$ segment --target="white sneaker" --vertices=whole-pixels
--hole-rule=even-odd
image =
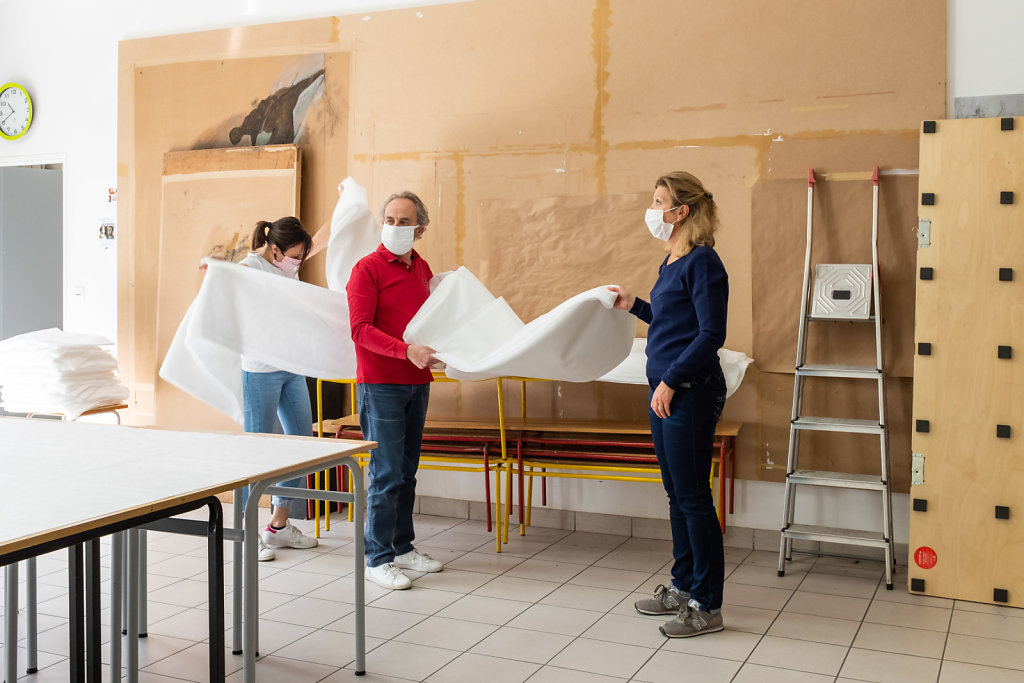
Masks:
[[[318,542],[316,538],[304,534],[290,522],[286,522],[285,528],[279,529],[274,529],[268,524],[262,534],[262,539],[266,545],[270,546],[295,548],[302,549],[309,549],[317,546]]]
[[[384,588],[392,590],[402,590],[410,588],[412,584],[411,580],[393,562],[373,567],[366,566],[365,571],[365,578],[370,581]]]
[[[258,549],[258,561],[262,562],[274,560],[276,558],[276,554],[274,550],[264,543],[262,536],[257,537]]]
[[[426,573],[433,573],[442,571],[443,567],[443,563],[432,558],[425,554],[414,549],[409,552],[395,557],[394,564],[401,568]]]

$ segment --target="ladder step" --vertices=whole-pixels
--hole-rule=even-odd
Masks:
[[[859,318],[849,317],[837,317],[817,315],[808,314],[805,318],[809,321],[833,321],[831,322],[842,321],[860,323],[874,323],[875,319],[874,315]]]
[[[870,366],[860,366],[825,364],[814,365],[807,364],[795,369],[798,376],[815,377],[849,378],[864,379],[878,379],[882,374],[877,368]]]
[[[879,475],[846,473],[838,472],[803,470],[798,470],[787,476],[789,483],[857,489],[883,491],[887,490],[887,484],[881,480]]]
[[[794,524],[782,531],[783,537],[799,540],[820,541],[882,548],[886,548],[889,544],[882,532],[836,528],[812,525]]]
[[[844,418],[818,417],[799,417],[791,423],[794,429],[851,433],[859,433],[880,434],[884,433],[884,427],[876,420],[863,420]]]

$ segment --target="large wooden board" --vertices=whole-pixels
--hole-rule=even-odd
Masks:
[[[179,326],[203,279],[198,267],[201,257],[237,246],[246,254],[255,222],[297,215],[299,207],[300,152],[293,144],[272,146],[176,152],[165,154],[162,181],[158,287],[156,301],[156,357],[161,363]],[[235,422],[158,377],[154,394],[154,425],[194,429],[240,430]],[[274,312],[264,310],[254,298],[250,314],[265,317],[272,325]]]
[[[934,194],[934,204],[920,206],[920,217],[931,220],[930,246],[918,250],[918,266],[933,269],[933,280],[917,280],[916,342],[931,344],[931,353],[915,358],[914,419],[928,422],[928,430],[913,433],[912,450],[924,456],[924,483],[911,486],[911,498],[927,501],[927,511],[910,511],[910,581],[925,580],[923,594],[992,603],[998,588],[1007,591],[1007,605],[1024,606],[1024,428],[1024,240],[1020,234],[1024,218],[1024,118],[1015,118],[1013,130],[1001,130],[1000,119],[972,119],[936,122],[936,132],[921,134],[921,191]],[[914,551],[929,547],[938,557],[933,568],[922,567]],[[1012,347],[1012,358],[1000,360],[996,349],[1001,345]],[[1012,281],[999,281],[999,268],[1013,268]],[[1000,192],[1014,191],[1013,204],[1000,204]],[[1009,519],[996,519],[995,506],[1009,507]],[[997,425],[1009,425],[1010,438],[997,438]]]

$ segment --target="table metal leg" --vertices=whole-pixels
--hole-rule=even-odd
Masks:
[[[233,608],[232,619],[233,630],[232,635],[232,654],[237,655],[242,654],[242,642],[243,570],[243,551],[246,532],[243,528],[243,514],[244,510],[242,500],[241,489],[236,489],[233,495],[233,526],[236,531],[241,531],[243,542],[235,542],[232,549],[233,555],[233,563],[232,570],[233,576],[232,599]]]
[[[209,503],[208,543],[209,628],[210,648],[210,681],[223,681],[225,676],[224,645],[224,584],[223,539],[223,513],[221,503],[215,500]]]
[[[244,660],[243,667],[243,680],[249,683],[256,681],[255,665],[258,654],[258,572],[257,568],[258,558],[258,548],[254,537],[258,532],[258,500],[269,484],[265,482],[258,482],[251,486],[245,512],[244,526],[245,532],[243,547],[243,643],[242,647]]]
[[[127,679],[129,683],[137,683],[138,677],[138,651],[139,609],[138,605],[140,594],[138,583],[140,558],[139,551],[139,529],[128,529],[127,534],[127,564],[126,573],[127,579],[125,588],[127,640],[125,646],[125,662],[127,670]]]
[[[148,537],[147,532],[143,529],[139,529],[139,536],[139,637],[144,638],[148,637]]]
[[[109,681],[121,681],[121,649],[123,593],[124,589],[123,577],[124,565],[124,540],[125,532],[118,532],[112,535],[111,544],[111,590],[110,613],[110,658]]]
[[[26,560],[27,618],[27,664],[26,673],[31,674],[38,672],[37,658],[38,654],[38,606],[37,583],[37,559],[33,557]]]
[[[85,681],[85,634],[83,628],[85,623],[84,600],[83,544],[76,544],[68,547],[69,563],[69,633],[70,665],[70,681]]]
[[[5,566],[5,646],[4,680],[12,683],[17,680],[17,648],[16,644],[18,640],[18,563],[14,562]]]
[[[86,664],[86,678],[89,683],[102,683],[101,621],[100,577],[101,573],[100,560],[100,538],[95,538],[85,544],[85,582],[86,586],[85,601],[85,610],[86,630],[85,634],[87,659]]]
[[[361,469],[359,477],[353,477],[353,501],[351,505],[354,509],[354,542],[355,568],[354,577],[356,658],[355,663],[355,675],[360,676],[365,675],[365,592],[364,576],[365,570],[364,547],[364,519],[366,498]]]

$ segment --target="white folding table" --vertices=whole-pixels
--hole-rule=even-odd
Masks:
[[[16,680],[17,604],[17,561],[210,504],[210,534],[219,533],[220,521],[213,519],[212,495],[252,484],[253,488],[245,513],[248,533],[241,528],[242,505],[235,503],[235,529],[222,530],[224,539],[235,541],[235,650],[243,649],[245,681],[254,681],[257,628],[257,504],[261,492],[354,503],[355,511],[356,673],[365,670],[362,535],[361,517],[365,498],[361,481],[357,476],[352,493],[276,487],[274,483],[344,464],[360,471],[350,455],[365,452],[377,444],[369,442],[266,435],[201,433],[0,417],[0,463],[8,511],[0,519],[0,566],[4,566],[8,584],[5,613],[7,653],[6,680]],[[129,636],[137,633],[139,592],[136,585],[127,589]],[[139,556],[134,531],[129,532],[129,583],[137,581]],[[129,681],[137,677],[137,638],[129,637],[126,655]],[[111,640],[112,660],[120,661],[113,653],[121,639],[119,631]],[[81,660],[80,644],[72,641],[72,657]]]

